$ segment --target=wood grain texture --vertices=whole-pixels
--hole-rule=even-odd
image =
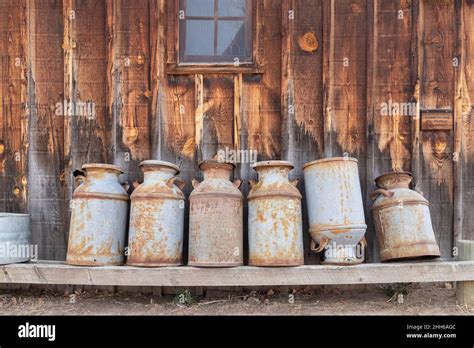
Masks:
[[[257,4],[257,13],[259,20],[257,24],[257,37],[264,60],[263,64],[264,74],[243,76],[242,103],[242,113],[247,121],[248,149],[258,151],[258,160],[281,159],[281,146],[280,142],[281,128],[281,24],[282,0],[260,0]]]
[[[467,282],[458,282],[456,285],[456,296],[458,304],[462,305],[466,305],[470,307],[474,306],[474,281],[469,281]],[[458,259],[461,261],[470,261],[474,260],[474,240],[458,240],[456,244],[458,251]]]
[[[233,286],[326,285],[349,284],[368,284],[457,281],[474,281],[474,261],[454,261],[452,262],[428,262],[410,263],[364,264],[353,266],[331,266],[311,265],[295,267],[266,268],[262,267],[206,268],[183,267],[139,268],[125,266],[93,267],[79,267],[66,265],[58,263],[36,263],[0,266],[0,283],[54,284],[120,286]]]
[[[414,93],[415,77],[411,71],[417,67],[412,65],[411,52],[413,48],[413,42],[411,38],[413,28],[412,11],[411,3],[401,0],[391,0],[387,1],[368,1],[368,7],[369,17],[375,18],[367,24],[367,65],[367,103],[368,107],[367,118],[367,150],[368,154],[367,167],[367,206],[370,207],[370,200],[368,196],[375,187],[374,179],[378,176],[391,171],[410,171],[411,163],[412,137],[411,132],[412,120],[416,115],[416,110],[413,93]],[[378,255],[371,215],[367,214],[368,227],[369,259],[378,260]]]
[[[319,43],[322,39],[322,1],[306,1],[284,0],[282,8],[282,61],[281,65],[282,83],[282,118],[281,143],[282,159],[292,162],[296,167],[291,173],[291,179],[300,178],[299,190],[303,193],[303,230],[308,231],[307,216],[307,207],[305,203],[303,175],[302,167],[305,163],[322,157],[324,147],[322,69],[322,50]],[[305,264],[317,264],[320,256],[310,251],[310,238],[308,233],[304,233]],[[304,49],[305,36],[314,35],[316,42],[308,42],[319,47],[312,51]]]
[[[27,175],[28,128],[27,91],[27,82],[28,76],[27,63],[28,55],[27,1],[17,1],[1,0],[0,5],[0,144],[0,206],[2,211],[27,213],[28,201]]]
[[[438,0],[436,1],[422,1],[419,6],[422,13],[420,18],[422,31],[421,36],[422,47],[420,53],[419,65],[421,63],[420,92],[420,109],[440,109],[447,108],[453,110],[454,88],[453,66],[452,62],[454,51],[454,2]],[[451,257],[453,244],[453,163],[452,159],[453,147],[453,131],[420,131],[421,152],[420,150],[421,174],[419,185],[425,196],[430,202],[430,208],[434,231],[441,250],[442,257]]]
[[[29,51],[30,77],[28,84],[29,124],[29,170],[28,174],[29,192],[29,213],[31,214],[32,242],[39,245],[39,257],[43,259],[64,259],[66,254],[67,234],[67,229],[69,218],[69,202],[67,198],[68,187],[64,161],[65,155],[65,118],[61,112],[56,113],[58,103],[63,103],[65,98],[63,38],[64,32],[63,9],[63,1],[47,1],[29,1],[28,25],[30,33]]]
[[[138,166],[142,160],[150,159],[151,153],[151,106],[153,93],[151,89],[150,76],[150,9],[148,0],[142,0],[132,1],[120,0],[113,1],[114,57],[115,66],[114,71],[114,78],[115,92],[114,96],[115,112],[115,163],[122,167],[126,172],[124,179],[131,182],[142,176]]]
[[[474,5],[472,0],[329,0],[256,0],[255,42],[258,71],[188,69],[174,76],[168,67],[176,60],[176,34],[178,14],[175,1],[159,0],[52,0],[46,1],[0,0],[0,185],[0,209],[15,212],[30,212],[32,216],[33,242],[40,245],[40,258],[64,259],[69,218],[69,201],[73,188],[71,171],[86,162],[109,162],[122,166],[127,172],[122,180],[140,180],[139,161],[150,158],[166,160],[178,164],[187,185],[184,191],[189,195],[191,178],[200,176],[196,166],[199,160],[214,157],[218,149],[257,150],[259,159],[288,159],[297,166],[291,177],[302,177],[301,166],[309,160],[346,154],[358,158],[364,197],[372,190],[374,177],[391,170],[412,170],[415,186],[429,199],[434,228],[444,257],[450,257],[454,238],[474,238],[474,217],[469,213],[474,205],[474,129],[472,120],[474,41]],[[447,109],[454,113],[454,129],[445,131],[420,130],[420,119],[425,109]],[[96,117],[66,117],[56,113],[56,105],[65,101],[94,101]],[[382,116],[381,105],[390,102],[415,103],[415,116]],[[238,164],[235,175],[243,179],[242,192],[247,195],[247,180],[257,176],[248,163]],[[370,241],[369,260],[376,260],[370,224],[369,201],[365,199]],[[453,57],[459,58],[459,66],[453,67]],[[317,262],[307,253],[307,263]],[[295,18],[289,20],[290,9]]]
[[[464,0],[462,3],[462,36],[464,41],[462,47],[460,86],[461,91],[460,98],[460,108],[459,113],[462,132],[462,138],[460,163],[462,174],[462,232],[462,239],[474,240],[474,214],[469,213],[474,208],[474,1],[470,0]]]

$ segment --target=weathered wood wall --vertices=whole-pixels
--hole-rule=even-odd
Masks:
[[[257,0],[257,46],[263,74],[248,74],[213,71],[171,75],[167,64],[174,59],[176,2],[164,0],[0,0],[0,210],[14,212],[28,212],[32,215],[33,241],[39,244],[41,259],[64,259],[68,234],[69,202],[73,189],[72,171],[87,162],[105,162],[118,164],[125,169],[124,181],[140,180],[139,161],[152,158],[179,163],[189,194],[191,178],[199,176],[196,165],[199,160],[212,158],[221,147],[258,151],[258,159],[288,159],[296,165],[292,177],[302,177],[301,167],[305,162],[327,156],[349,155],[358,158],[368,222],[369,259],[377,261],[368,195],[374,187],[373,178],[388,171],[405,170],[414,172],[416,186],[430,201],[434,227],[444,257],[451,257],[454,238],[474,239],[474,135],[472,104],[474,99],[474,0]],[[437,131],[420,129],[420,119],[425,109],[449,109],[453,116],[453,129]],[[55,105],[64,101],[95,102],[95,118],[56,115]],[[415,104],[414,115],[382,116],[381,105],[390,101]],[[255,176],[248,163],[237,166],[235,176],[247,180]],[[308,249],[309,241],[305,234],[306,263],[318,262]],[[243,191],[247,195],[248,187],[244,180]]]

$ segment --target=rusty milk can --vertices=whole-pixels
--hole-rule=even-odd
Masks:
[[[184,181],[176,176],[179,172],[179,168],[171,163],[155,160],[142,161],[140,166],[144,173],[144,182],[134,190],[131,196],[131,206],[129,230],[129,239],[127,265],[140,266],[166,266],[181,265],[182,261],[185,197],[181,190],[184,186]]]
[[[199,168],[203,173],[204,179],[200,184],[197,180],[193,180],[194,189],[190,195],[189,240],[189,253],[188,264],[192,266],[213,267],[223,267],[238,266],[243,264],[243,196],[239,189],[240,180],[236,180],[233,184],[229,179],[235,166],[231,163],[221,163],[215,160],[206,160],[199,163]]]
[[[34,257],[38,258],[36,254],[37,250],[31,244],[30,219],[30,215],[26,214],[6,213],[0,213],[0,265],[22,262],[28,261]]]
[[[366,228],[361,189],[359,180],[358,165],[357,159],[348,157],[335,157],[317,160],[305,164],[303,168],[304,173],[306,197],[308,209],[309,225],[309,231],[312,237],[311,248],[314,252],[324,251],[324,264],[342,264],[349,265],[364,262],[364,249],[366,244],[364,236]]]
[[[380,176],[375,179],[377,189],[370,195],[373,201],[372,211],[381,261],[416,258],[421,257],[440,257],[440,251],[436,241],[432,226],[428,202],[421,194],[409,188],[412,177],[411,173],[405,172],[392,172]]]
[[[295,187],[299,180],[288,181],[289,171],[295,167],[290,162],[273,160],[257,162],[252,166],[258,174],[259,182],[250,182],[251,188],[248,197],[249,214],[248,218],[249,238],[249,264],[255,266],[295,266],[304,264],[304,257],[302,227],[301,192]]]
[[[119,176],[122,172],[117,166],[106,164],[95,164],[83,164],[81,174],[76,176],[76,180],[81,182],[73,193],[72,208],[67,256],[66,263],[76,265],[121,265],[124,261],[124,253],[128,207],[128,195],[119,182]]]

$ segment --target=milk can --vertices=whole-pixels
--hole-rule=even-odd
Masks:
[[[129,239],[127,265],[142,266],[166,266],[181,265],[182,261],[185,197],[181,190],[184,185],[184,181],[176,176],[179,172],[179,168],[174,164],[162,161],[152,160],[141,161],[140,166],[144,173],[144,182],[134,190],[131,196],[131,206],[129,230]]]
[[[407,172],[391,172],[375,178],[378,189],[371,194],[371,199],[373,200],[372,211],[381,261],[416,258],[421,257],[440,257],[440,251],[436,241],[432,226],[428,201],[419,193],[410,189],[409,185],[413,176]]]
[[[128,208],[128,196],[124,189],[119,182],[119,175],[123,172],[113,164],[86,164],[82,166],[82,172],[76,173],[76,179],[80,184],[73,193],[73,199],[71,203],[72,212],[70,225],[67,258],[66,263],[77,265],[121,265],[124,261],[124,250],[126,234],[126,227]]]
[[[200,184],[197,180],[193,180],[194,189],[190,195],[189,240],[189,257],[188,264],[192,266],[215,267],[221,267],[238,266],[243,264],[243,196],[239,189],[240,181],[231,182],[229,178],[235,166],[230,163],[223,163],[213,160],[208,160],[200,163],[199,168],[203,173],[204,179]]]
[[[324,264],[343,264],[348,265],[361,263],[364,259],[365,240],[364,236],[366,228],[362,197],[358,171],[358,159],[347,157],[324,158],[307,163],[303,166],[309,222],[309,231],[312,237],[311,248],[314,252],[324,252]]]
[[[26,214],[6,213],[0,213],[0,265],[22,262],[28,261],[33,258],[37,258],[37,248],[31,244],[30,219],[30,215]]]
[[[301,195],[296,186],[299,181],[295,180],[290,182],[288,178],[289,173],[294,167],[289,161],[263,161],[255,163],[253,167],[258,174],[258,182],[250,181],[251,189],[248,196],[249,215],[248,213],[249,264],[255,266],[295,266],[304,264],[304,257],[302,227]]]

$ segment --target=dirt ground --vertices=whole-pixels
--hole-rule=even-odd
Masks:
[[[279,288],[269,288],[258,290],[231,292],[207,289],[204,296],[197,296],[187,289],[178,289],[178,294],[161,296],[122,292],[108,293],[96,289],[88,290],[74,290],[72,295],[49,290],[0,290],[0,315],[178,315],[474,315],[474,308],[462,307],[456,304],[455,291],[451,283],[445,284],[410,284],[387,286],[337,287],[322,287],[298,289],[289,289],[289,293],[280,293]]]

